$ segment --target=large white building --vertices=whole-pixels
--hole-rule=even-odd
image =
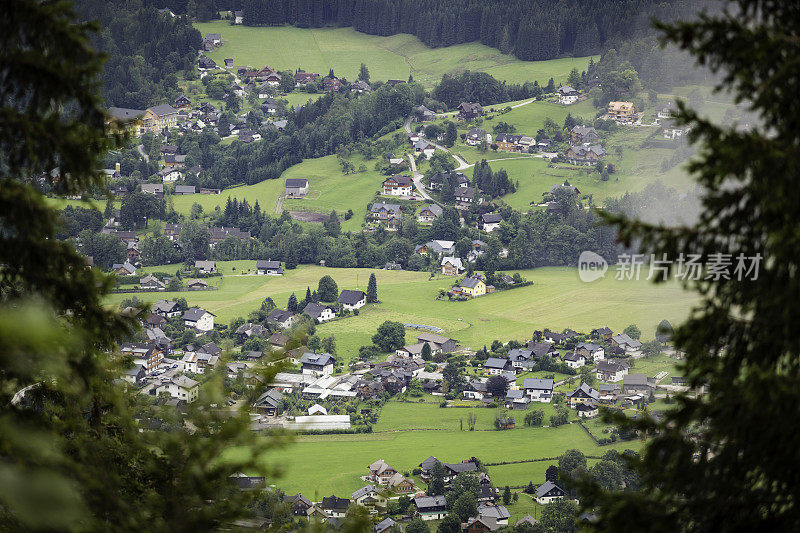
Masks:
[[[157,387],[156,392],[159,394],[164,392],[168,393],[171,397],[190,403],[197,400],[199,388],[199,383],[183,375],[179,374]]]

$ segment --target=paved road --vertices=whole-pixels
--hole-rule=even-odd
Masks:
[[[149,163],[149,157],[145,151],[144,151],[142,143],[141,145],[140,143],[137,147],[138,152],[142,155],[143,158],[146,163]]]
[[[423,175],[417,171],[415,159],[413,154],[409,154],[408,157],[410,162],[410,166],[412,171],[412,179],[416,188],[421,196],[426,200],[433,201],[432,197],[426,192],[423,185],[422,180]]]
[[[446,148],[430,140],[426,140],[437,149],[441,150],[451,155],[456,161],[458,165],[455,170],[462,170],[471,167],[464,159],[452,152]],[[405,131],[409,134],[411,134],[411,125],[412,117],[408,116],[405,121],[404,125]]]
[[[278,199],[277,197],[274,213],[279,215],[283,212],[282,211],[284,200],[284,195],[279,195]]]

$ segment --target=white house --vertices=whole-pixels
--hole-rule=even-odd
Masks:
[[[302,312],[309,315],[313,319],[320,323],[335,318],[335,314],[333,310],[327,306],[311,302],[306,305]]]
[[[281,265],[280,261],[264,260],[256,260],[256,273],[259,275],[283,275],[284,271]]]
[[[600,345],[588,342],[583,342],[576,345],[575,352],[584,356],[589,361],[597,362],[605,359],[604,354],[604,348]]]
[[[290,328],[295,318],[295,314],[287,310],[281,309],[274,309],[270,314],[267,320],[270,322],[277,323],[282,329]]]
[[[566,492],[560,487],[551,481],[548,480],[537,488],[535,500],[539,505],[545,505],[551,503],[556,500],[562,499],[566,496]]]
[[[571,368],[575,369],[585,366],[586,360],[584,356],[576,352],[565,355],[562,360]]]
[[[557,91],[559,103],[563,105],[569,105],[577,102],[580,97],[580,92],[569,86],[562,86]]]
[[[200,273],[205,274],[215,273],[217,270],[215,261],[196,260],[194,266]]]
[[[481,216],[482,229],[487,232],[491,232],[498,228],[503,219],[501,213],[486,213]]]
[[[340,295],[337,302],[341,304],[344,309],[351,310],[362,308],[366,303],[366,292],[359,290],[348,290],[346,289],[341,291]]]
[[[554,383],[554,379],[530,378],[525,378],[523,384],[523,389],[526,395],[530,397],[531,401],[535,401],[545,403],[550,403],[552,398]]]
[[[335,358],[328,353],[318,354],[310,352],[305,352],[300,360],[303,374],[312,375],[330,375],[333,373],[334,369]]]
[[[213,313],[197,307],[192,307],[185,312],[182,318],[186,327],[193,328],[200,331],[211,331],[214,327],[214,319],[215,315]]]
[[[186,376],[178,374],[168,381],[162,382],[155,391],[159,394],[163,392],[167,393],[172,397],[190,403],[194,402],[197,398],[198,394],[199,386],[197,382]]]
[[[607,382],[617,382],[622,380],[624,376],[628,374],[628,365],[621,361],[600,361],[597,365],[597,378]]]

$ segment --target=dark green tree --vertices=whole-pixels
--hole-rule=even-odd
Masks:
[[[559,499],[547,505],[542,509],[540,517],[540,522],[545,531],[557,533],[572,533],[577,530],[575,523],[578,513],[578,506],[573,500],[565,499]]]
[[[556,483],[558,482],[559,472],[558,467],[554,465],[550,465],[547,469],[545,475],[545,479],[552,482]]]
[[[512,494],[509,486],[507,484],[504,489],[502,498],[504,505],[510,505],[510,504],[512,500]]]
[[[378,301],[377,281],[374,273],[371,273],[368,283],[366,294],[366,299],[367,303],[377,303]]]
[[[405,346],[405,328],[402,323],[393,321],[384,321],[378,328],[376,333],[372,338],[372,342],[384,352],[392,352]]]
[[[635,324],[631,324],[624,329],[623,332],[633,339],[639,339],[641,336],[641,330]]]
[[[337,214],[335,210],[332,210],[328,218],[324,221],[323,225],[326,231],[330,236],[334,237],[338,236],[341,232],[341,223]]]
[[[432,359],[432,351],[429,343],[425,342],[423,346],[421,352],[421,358],[426,361],[428,361]]]
[[[673,343],[686,354],[681,367],[691,389],[657,423],[646,418],[631,425],[648,439],[641,461],[633,460],[642,482],[638,493],[612,493],[581,487],[582,505],[599,508],[599,530],[621,531],[642,523],[657,524],[651,531],[778,531],[795,529],[800,521],[796,480],[800,474],[796,454],[800,436],[788,419],[800,400],[800,356],[796,295],[800,287],[798,204],[794,199],[800,167],[800,111],[791,104],[800,87],[797,41],[800,37],[800,11],[794,3],[743,0],[722,5],[723,11],[686,22],[658,24],[666,40],[687,51],[718,76],[720,89],[730,91],[737,102],[744,102],[755,118],[748,129],[731,122],[721,126],[679,103],[678,121],[692,125],[690,140],[701,145],[697,157],[689,167],[703,192],[701,215],[693,226],[663,227],[613,216],[608,219],[619,226],[623,242],[643,241],[642,252],[677,259],[680,254],[699,254],[708,264],[727,256],[732,262],[729,275],[686,281],[699,294],[699,301],[690,317],[675,329]],[[694,397],[701,386],[705,393]]]
[[[331,276],[326,275],[319,279],[317,293],[317,295],[320,301],[325,302],[335,302],[339,296],[338,286]]]
[[[405,533],[430,533],[430,529],[426,522],[419,518],[413,518],[405,527]]]
[[[370,79],[370,75],[368,67],[363,63],[361,63],[358,78],[358,80],[363,81],[367,83],[369,83]]]
[[[445,492],[445,483],[444,479],[446,475],[446,471],[445,468],[441,462],[436,461],[430,471],[430,481],[429,479],[427,494],[431,496],[443,495]]]
[[[287,303],[287,309],[288,311],[293,313],[297,313],[301,310],[298,309],[298,301],[296,296],[294,292],[290,295],[290,296]]]

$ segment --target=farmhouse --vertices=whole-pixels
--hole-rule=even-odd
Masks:
[[[605,353],[603,347],[597,344],[586,342],[582,342],[577,345],[575,349],[575,353],[583,356],[589,360],[595,362],[603,360]]]
[[[559,103],[565,105],[569,105],[575,103],[581,97],[580,92],[569,86],[562,86],[557,90],[558,99]]]
[[[381,521],[372,528],[372,533],[389,533],[394,530],[395,526],[400,527],[392,518],[388,517]]]
[[[261,103],[260,108],[264,113],[269,114],[274,114],[277,112],[278,108],[277,102],[272,98],[267,98]]]
[[[151,308],[151,312],[156,314],[165,318],[171,318],[181,314],[181,309],[177,302],[163,299],[162,299],[155,302]]]
[[[215,261],[196,260],[194,264],[194,268],[198,270],[202,274],[208,274],[217,272],[216,265]]]
[[[200,56],[198,59],[198,70],[206,70],[215,69],[217,66],[215,62],[212,59],[205,56]]]
[[[514,369],[521,369],[532,366],[531,362],[534,353],[530,350],[521,348],[514,348],[509,351],[508,358],[511,364]]]
[[[214,314],[198,307],[189,308],[183,315],[182,318],[186,327],[195,329],[199,331],[211,331],[214,327]]]
[[[630,121],[635,112],[635,108],[633,102],[618,101],[608,103],[608,114],[610,118],[620,121]]]
[[[293,515],[298,516],[307,516],[307,511],[314,506],[312,502],[299,493],[292,495],[284,495],[284,503],[288,503]]]
[[[491,357],[487,359],[484,365],[484,373],[491,375],[499,375],[506,371],[507,369],[511,368],[511,364],[509,360],[504,358],[497,358]]]
[[[355,491],[351,495],[352,501],[358,505],[362,505],[373,510],[376,506],[385,507],[386,505],[386,498],[380,494],[378,488],[374,485],[365,485],[365,486]]]
[[[559,486],[551,481],[548,480],[537,488],[535,497],[537,504],[544,505],[551,503],[556,500],[564,498],[566,496],[566,492]]]
[[[401,216],[401,206],[397,204],[391,204],[379,202],[372,203],[370,210],[370,218],[374,221],[381,223],[388,229],[393,230],[397,229]]]
[[[382,485],[386,485],[391,477],[398,473],[396,469],[388,464],[383,459],[379,459],[367,467],[370,473],[370,479]]]
[[[176,185],[174,193],[176,195],[191,195],[196,193],[196,188],[192,185]]]
[[[597,378],[609,382],[617,382],[622,380],[624,376],[628,374],[628,365],[621,361],[600,361],[597,365],[596,374],[597,372]]]
[[[456,206],[462,208],[466,208],[470,207],[475,199],[475,188],[466,186],[462,187],[455,188],[454,194]]]
[[[483,110],[482,106],[478,103],[472,102],[463,102],[457,107],[458,113],[458,119],[466,121],[471,120],[479,117],[483,115]]]
[[[326,514],[328,517],[335,518],[344,518],[350,505],[350,499],[339,498],[334,495],[327,497],[323,497],[320,507]]]
[[[615,335],[610,338],[610,344],[613,346],[623,348],[627,352],[635,351],[641,348],[642,344],[640,341],[633,339],[628,335],[624,333]]]
[[[316,73],[297,72],[294,76],[295,82],[297,86],[302,86],[313,81],[315,84],[320,74]]]
[[[570,164],[575,165],[589,166],[595,164],[608,154],[606,151],[601,145],[597,144],[596,145],[584,146],[583,145],[570,147],[565,156]]]
[[[323,89],[328,92],[337,92],[342,88],[342,83],[339,79],[334,77],[335,78],[327,78],[323,79]]]
[[[288,178],[285,183],[285,196],[288,198],[301,198],[307,195],[309,191],[309,183],[307,179],[297,178]]]
[[[563,356],[563,362],[571,368],[576,369],[584,366],[586,362],[586,358],[582,355],[575,352]]]
[[[486,295],[487,287],[484,281],[480,278],[476,276],[468,276],[459,285],[453,289],[453,293],[471,298],[484,295]]]
[[[166,285],[153,275],[151,274],[143,278],[141,278],[139,284],[142,289],[157,290],[164,290]]]
[[[462,531],[465,533],[485,533],[495,531],[502,527],[496,521],[496,520],[490,517],[480,516],[475,517],[470,517],[466,522],[462,524]]]
[[[256,271],[257,275],[283,275],[284,271],[281,265],[280,261],[264,260],[256,260]]]
[[[432,344],[432,349],[435,345],[438,350],[447,353],[454,351],[456,347],[456,341],[453,339],[432,333],[424,332],[418,335],[417,339],[418,343],[427,342]]]
[[[128,343],[121,346],[121,352],[125,355],[130,355],[133,359],[133,363],[143,366],[148,374],[156,369],[163,362],[163,355],[161,351],[158,347],[151,343],[143,344]]]
[[[401,494],[408,494],[414,492],[414,480],[407,478],[398,472],[388,479],[387,486],[396,493]]]
[[[520,141],[523,136],[519,134],[501,133],[496,136],[493,144],[496,145],[498,150],[504,151],[515,152],[521,148]]]
[[[305,307],[302,312],[308,315],[319,323],[332,319],[336,316],[330,307],[321,304],[310,302]]]
[[[648,378],[644,373],[635,373],[623,376],[622,385],[622,391],[626,393],[643,393],[647,394],[654,389],[656,384],[654,378]]]
[[[318,354],[307,352],[303,354],[300,360],[303,374],[312,375],[322,375],[326,376],[332,374],[334,370],[334,366],[336,359],[331,355],[327,353]]]
[[[508,521],[510,517],[510,513],[504,505],[489,505],[483,504],[478,506],[478,515],[483,518],[491,518],[495,520],[498,525],[508,525]]]
[[[275,323],[284,329],[291,327],[293,320],[294,322],[295,315],[289,311],[284,309],[274,309],[267,318],[268,322]]]
[[[438,173],[434,174],[430,177],[430,181],[427,187],[430,190],[441,190],[445,180],[447,180],[454,184],[455,187],[465,186],[468,184],[468,180],[464,174],[460,172],[451,172],[449,173]]]
[[[591,338],[601,338],[605,340],[609,340],[613,336],[613,332],[610,328],[606,327],[595,329],[590,332]]]
[[[383,183],[383,195],[406,196],[412,195],[413,190],[413,181],[411,177],[407,175],[397,175],[386,178]]]
[[[418,213],[418,223],[431,223],[442,215],[443,211],[440,205],[434,204],[426,204],[421,207]]]
[[[143,183],[141,186],[141,192],[154,195],[159,198],[162,198],[164,194],[163,184],[159,184]]]
[[[428,252],[435,253],[441,257],[443,255],[451,255],[455,253],[455,241],[438,240],[434,240],[415,247],[415,252],[421,255],[426,255]]]
[[[193,290],[200,290],[208,288],[208,283],[203,279],[189,279],[186,283],[188,289]]]
[[[289,337],[279,332],[276,332],[268,337],[267,342],[275,349],[284,349],[289,340]]]
[[[594,127],[589,127],[582,125],[576,125],[569,131],[569,141],[571,145],[582,144],[589,144],[598,143],[600,140],[599,134]]]
[[[599,407],[595,404],[581,403],[576,406],[576,412],[578,417],[583,418],[591,418],[597,416],[599,413]]]
[[[346,289],[341,291],[340,295],[337,301],[344,309],[351,310],[362,308],[366,303],[366,292],[359,290],[348,290]]]
[[[431,350],[431,355],[433,355],[440,352],[442,350],[438,347],[439,346],[429,342],[420,342],[415,344],[409,345],[402,348],[397,349],[395,353],[401,357],[422,357],[422,350],[424,345],[428,344]]]
[[[662,135],[664,139],[669,139],[674,140],[679,138],[683,136],[689,129],[685,126],[681,126],[677,124],[678,123],[671,119],[666,119],[661,122],[661,127]]]
[[[132,276],[136,274],[136,269],[130,262],[126,261],[125,263],[112,265],[112,272],[118,275],[125,276]]]
[[[283,394],[275,388],[271,388],[260,396],[253,405],[253,408],[269,416],[277,416],[280,408],[280,403],[283,398]]]
[[[418,496],[412,499],[417,515],[423,520],[438,520],[443,519],[447,514],[445,495],[440,495],[438,496]]]
[[[489,142],[490,137],[487,132],[479,128],[473,128],[466,134],[465,143],[471,146],[475,146],[480,145],[483,141]]]
[[[432,111],[424,105],[420,105],[414,108],[414,113],[418,121],[423,122],[433,121],[436,117],[436,113]]]
[[[531,400],[544,403],[550,403],[552,396],[554,384],[554,379],[530,378],[525,378],[523,382],[523,389]]]
[[[490,232],[494,231],[500,224],[503,220],[502,214],[498,213],[486,213],[481,216],[481,223],[483,231]]]
[[[453,276],[461,274],[465,270],[463,266],[462,259],[450,256],[442,258],[441,265],[442,273],[446,275],[453,275]]]
[[[552,344],[548,342],[539,342],[529,341],[526,346],[527,349],[531,350],[532,354],[535,358],[539,358],[548,355],[554,357],[558,355],[558,353]]]
[[[371,91],[371,86],[365,81],[360,80],[351,84],[350,88],[351,92],[355,92],[362,93]]]
[[[568,399],[570,406],[574,407],[579,404],[586,403],[594,403],[599,401],[600,397],[600,393],[585,383],[582,382],[580,386],[566,395]]]
[[[197,399],[199,387],[199,383],[186,376],[180,374],[173,377],[168,382],[162,382],[156,389],[156,394],[168,393],[171,397],[186,403],[192,403]]]

